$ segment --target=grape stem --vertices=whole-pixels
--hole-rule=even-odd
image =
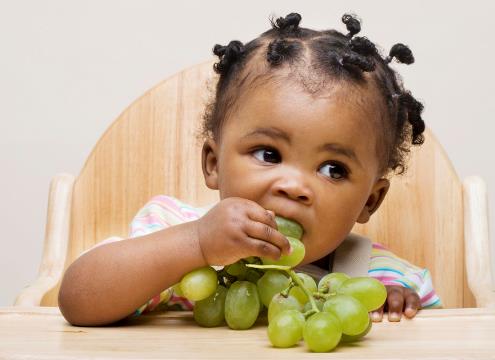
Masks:
[[[311,310],[309,311],[314,311],[314,313],[320,312],[319,311],[316,302],[312,293],[307,289],[302,280],[294,271],[289,269],[290,270],[286,270],[286,271],[292,279],[304,292],[308,298],[311,304]]]
[[[328,293],[318,292],[314,292],[313,295],[316,299],[328,299],[333,296],[336,295],[336,292]]]
[[[311,309],[304,313],[305,317],[321,311],[318,308],[316,303],[315,298],[311,292],[307,289],[302,280],[291,268],[290,266],[280,265],[266,265],[246,264],[247,267],[262,269],[270,269],[281,270],[286,271],[293,281],[292,287],[294,283],[302,289],[308,298],[311,305]],[[322,296],[326,296],[326,294],[321,294]],[[288,287],[289,291],[291,286]],[[318,292],[318,297],[320,294]]]
[[[316,313],[314,309],[309,309],[309,310],[303,313],[303,315],[305,318],[306,319],[312,315]]]
[[[246,264],[246,267],[250,267],[260,269],[266,269],[285,270],[290,270],[291,268],[290,266],[282,265],[266,265],[250,264]]]
[[[295,286],[297,285],[292,281],[291,281],[289,285],[286,289],[279,293],[286,298],[287,298],[291,289]]]

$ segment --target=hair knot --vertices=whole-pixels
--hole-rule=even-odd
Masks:
[[[415,62],[414,57],[411,50],[405,45],[400,43],[396,43],[398,44],[393,45],[390,51],[388,56],[384,59],[387,64],[391,62],[394,57],[401,63],[407,64],[411,64]]]
[[[226,46],[216,44],[213,49],[213,53],[220,58],[219,62],[214,64],[214,70],[219,74],[225,74],[231,66],[236,61],[243,56],[245,50],[244,46],[241,42],[237,40],[233,40]]]
[[[364,72],[372,72],[375,68],[375,62],[370,59],[361,55],[352,53],[350,54],[344,54],[340,61],[339,61],[341,65],[350,70],[353,70],[353,67],[357,67]]]
[[[420,145],[424,143],[424,137],[422,134],[425,129],[425,124],[422,118],[421,119],[421,114],[424,108],[423,104],[415,99],[410,93],[411,92],[406,91],[399,96],[399,106],[407,115],[407,121],[411,124],[412,128],[412,144],[416,145]]]
[[[364,56],[372,56],[376,54],[377,52],[375,45],[368,39],[365,37],[354,37],[349,41],[349,45],[350,49]]]
[[[360,22],[354,15],[348,14],[344,14],[342,17],[342,21],[346,26],[346,27],[349,32],[347,35],[347,37],[351,38],[356,34],[360,32],[361,28]]]
[[[280,64],[287,59],[294,59],[297,53],[301,49],[301,45],[297,42],[293,41],[288,41],[284,39],[276,39],[269,43],[266,56],[267,60],[271,65],[276,66]]]
[[[281,17],[279,17],[274,23],[272,19],[271,21],[272,27],[273,28],[283,31],[293,31],[297,30],[300,22],[302,18],[300,14],[296,13],[289,13],[285,18]]]

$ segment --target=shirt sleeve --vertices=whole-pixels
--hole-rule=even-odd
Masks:
[[[154,197],[140,209],[131,222],[129,229],[129,238],[133,238],[146,235],[162,229],[182,223],[195,220],[200,217],[200,213],[193,207],[171,196],[159,195]],[[177,310],[192,310],[195,303],[183,297],[177,295],[174,291],[173,286],[164,290],[150,299],[144,304],[127,317],[135,317],[152,311]]]
[[[135,238],[142,236],[182,223],[195,220],[200,217],[201,212],[193,207],[171,196],[157,195],[150,199],[137,213],[130,223],[128,233],[128,239]],[[168,309],[177,310],[192,310],[194,303],[183,297],[178,296],[174,293],[173,286],[162,291],[161,293],[154,296],[127,317],[134,317],[155,310],[164,310]],[[96,244],[92,247],[83,252],[80,256],[100,246],[125,239],[117,236],[112,236]]]
[[[441,308],[442,304],[440,299],[436,293],[433,287],[431,275],[428,269],[420,268],[397,256],[382,245],[373,242],[368,275],[380,281],[385,285],[396,285],[406,287],[415,291],[420,296],[421,306],[423,309],[432,308]]]

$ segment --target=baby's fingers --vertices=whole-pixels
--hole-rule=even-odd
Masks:
[[[384,305],[381,306],[381,307],[376,310],[372,311],[371,314],[371,320],[374,322],[381,322],[383,317]]]
[[[404,312],[405,316],[409,318],[413,318],[421,307],[421,303],[419,295],[416,292],[409,289],[405,289],[404,293],[405,299],[405,308]]]
[[[268,257],[274,260],[279,260],[282,253],[278,247],[266,241],[260,240],[255,238],[247,237],[250,245],[250,256]]]
[[[279,249],[281,253],[285,254],[289,254],[290,248],[290,244],[287,238],[278,231],[276,223],[273,217],[267,212],[266,216],[271,218],[271,221],[266,218],[265,215],[259,216],[249,214],[250,219],[254,221],[249,221],[246,231],[247,235],[252,238],[263,240],[270,243],[274,245]]]
[[[387,294],[388,315],[388,321],[393,322],[400,321],[404,304],[404,299],[403,292],[401,288],[397,286],[387,287],[388,295]]]

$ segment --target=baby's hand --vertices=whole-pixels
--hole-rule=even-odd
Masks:
[[[413,318],[421,307],[420,298],[418,294],[413,290],[405,287],[394,285],[386,285],[387,293],[387,298],[383,306],[371,313],[371,318],[373,322],[382,322],[383,312],[388,310],[388,320],[393,322],[400,321],[403,310],[404,308],[404,315],[408,318]]]
[[[289,241],[277,229],[277,225],[274,218],[274,214],[253,201],[237,197],[230,197],[222,200],[202,217],[196,221],[198,239],[204,259],[210,265],[226,265],[234,263],[239,260],[250,256],[267,257],[277,260],[283,254],[288,254],[290,247]]]

